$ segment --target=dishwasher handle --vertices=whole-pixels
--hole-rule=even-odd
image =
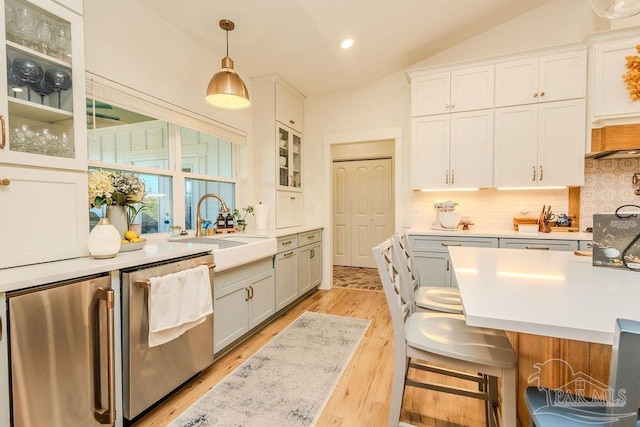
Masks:
[[[114,309],[115,301],[113,289],[106,289],[101,287],[96,290],[95,296],[94,315],[94,337],[93,341],[94,359],[94,418],[101,424],[113,425],[116,419],[115,402],[115,357],[114,334]],[[102,407],[102,388],[101,361],[100,310],[100,303],[105,302],[106,312],[106,323],[107,335],[106,339],[107,351],[107,408]]]

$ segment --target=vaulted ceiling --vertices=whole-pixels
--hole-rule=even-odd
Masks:
[[[236,29],[229,33],[229,53],[241,77],[246,78],[278,72],[307,96],[361,88],[418,62],[450,47],[544,4],[551,0],[261,0],[189,0],[182,2],[171,0],[136,0],[181,29],[209,51],[218,53],[221,60],[225,50],[225,33],[218,25],[220,18],[235,21]],[[355,45],[350,50],[342,50],[338,45],[346,36],[355,39]]]

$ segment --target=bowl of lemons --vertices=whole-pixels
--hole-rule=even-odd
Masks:
[[[121,241],[121,246],[119,252],[125,252],[137,250],[142,249],[146,243],[146,239],[140,237],[137,232],[130,230],[125,233],[124,237]]]

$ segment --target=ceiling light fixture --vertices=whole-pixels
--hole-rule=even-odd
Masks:
[[[235,110],[247,108],[251,105],[247,88],[243,81],[234,70],[233,65],[233,61],[228,54],[228,33],[235,28],[235,24],[231,20],[224,19],[219,21],[220,28],[226,31],[226,55],[222,60],[222,69],[213,75],[208,85],[205,99],[207,103],[216,107],[226,109]]]
[[[640,0],[591,0],[592,7],[598,16],[609,19],[620,19],[630,17],[640,13]]]
[[[340,47],[343,49],[347,49],[353,46],[354,42],[354,40],[350,38],[346,38],[340,43]]]

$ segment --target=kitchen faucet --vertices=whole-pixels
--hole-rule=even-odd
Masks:
[[[215,193],[207,193],[200,198],[197,204],[196,213],[197,211],[196,222],[196,232],[195,236],[198,237],[202,236],[202,224],[203,220],[200,211],[201,205],[204,200],[212,197],[217,199],[220,201],[221,207],[222,212],[229,213],[230,211],[226,203],[221,196]]]

